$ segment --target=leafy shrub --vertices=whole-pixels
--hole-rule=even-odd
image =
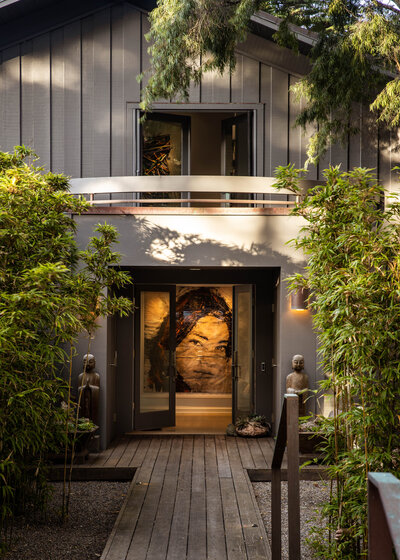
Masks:
[[[327,440],[325,450],[330,477],[336,484],[332,491],[330,501],[322,508],[330,535],[329,541],[322,539],[320,531],[316,529],[314,543],[321,558],[350,559],[367,557],[367,476],[370,471],[398,473],[400,449],[400,242],[399,202],[393,201],[384,213],[381,206],[385,193],[369,169],[357,169],[343,174],[339,169],[330,167],[323,173],[327,183],[311,189],[293,212],[305,219],[305,225],[295,244],[308,257],[307,278],[296,276],[291,279],[292,287],[306,284],[310,288],[314,327],[318,336],[321,361],[326,378],[321,385],[322,392],[333,392],[334,416],[320,423]],[[288,187],[300,195],[298,180],[302,173],[290,166],[278,170],[278,185]]]
[[[110,246],[117,238],[116,230],[107,225],[97,226],[98,237],[91,240],[87,251],[79,252],[74,240],[75,225],[71,213],[85,211],[86,203],[73,197],[68,191],[67,177],[48,173],[26,161],[33,153],[24,147],[17,147],[13,154],[0,153],[0,497],[0,529],[4,537],[15,513],[26,508],[29,502],[42,508],[47,496],[46,473],[46,458],[49,453],[60,451],[60,427],[66,419],[61,406],[61,401],[68,398],[68,384],[58,375],[59,365],[68,360],[64,350],[65,344],[73,345],[79,331],[93,331],[98,316],[116,311],[127,313],[131,308],[131,302],[103,294],[104,288],[126,284],[129,280],[125,273],[109,267],[118,263],[118,255],[111,251]],[[77,264],[80,257],[85,265],[78,270]]]

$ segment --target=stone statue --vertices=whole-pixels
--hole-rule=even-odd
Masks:
[[[100,376],[95,370],[96,363],[95,358],[92,354],[86,354],[83,358],[84,371],[78,376],[78,392],[80,396],[80,416],[88,418],[98,425],[99,415],[99,403],[100,381]]]
[[[292,359],[292,365],[293,371],[287,376],[286,381],[286,392],[290,394],[294,394],[298,395],[299,401],[299,416],[305,416],[305,401],[308,391],[308,376],[303,372],[304,366],[304,357],[301,355],[294,355]]]

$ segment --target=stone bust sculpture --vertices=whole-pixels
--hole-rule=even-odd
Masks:
[[[98,425],[99,415],[99,403],[100,381],[100,376],[95,370],[96,363],[95,358],[92,354],[87,354],[83,356],[83,363],[84,371],[78,376],[78,391],[80,398],[80,416],[90,418],[94,423]]]
[[[305,413],[305,399],[307,395],[308,391],[308,376],[304,372],[304,357],[301,355],[294,355],[292,359],[292,365],[293,371],[287,376],[286,381],[286,392],[290,394],[294,394],[298,395],[299,399],[299,415],[304,417]]]

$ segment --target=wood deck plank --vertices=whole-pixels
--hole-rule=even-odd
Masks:
[[[205,560],[207,551],[207,535],[206,512],[205,476],[204,453],[204,436],[195,436],[194,440],[192,474],[192,479],[191,500],[188,539],[187,560]]]
[[[90,453],[85,465],[90,466],[94,466],[98,467],[103,466],[114,450],[119,444],[119,437],[117,439],[110,443],[109,447],[105,450],[98,453]]]
[[[273,438],[267,437],[269,438],[260,438],[259,443],[260,448],[266,462],[267,466],[266,468],[271,468],[273,454],[274,448],[274,442]]]
[[[247,560],[247,555],[246,550],[238,507],[235,497],[235,492],[232,479],[230,478],[224,477],[220,479],[221,492],[224,520],[227,555],[228,560]]]
[[[164,481],[165,473],[171,447],[171,438],[162,438],[160,448],[149,482],[148,488],[130,545],[128,552],[126,556],[126,560],[145,560],[147,553],[157,512]]]
[[[225,530],[222,506],[221,492],[218,474],[218,469],[216,451],[215,437],[205,437],[205,463],[206,485],[207,543],[207,560],[226,560],[227,556],[226,553]]]
[[[255,469],[256,467],[248,443],[248,439],[241,437],[237,437],[237,445],[241,460],[242,465],[244,469]]]
[[[152,437],[145,437],[140,439],[139,445],[136,450],[128,466],[136,467],[140,467],[145,459],[147,452],[152,441]]]
[[[234,485],[235,492],[246,546],[248,560],[266,560],[268,552],[266,542],[263,535],[260,531],[258,512],[250,492],[252,489],[249,487],[247,475],[242,466],[236,440],[232,438],[227,441],[227,447]]]
[[[253,459],[254,463],[256,469],[263,469],[267,468],[267,464],[264,456],[261,450],[260,446],[259,441],[265,438],[250,438],[248,442],[249,449]]]
[[[190,509],[191,488],[192,480],[193,446],[194,443],[193,436],[184,436],[178,478],[174,509],[171,525],[169,544],[166,558],[169,560],[181,560],[186,558]]]
[[[100,560],[271,560],[270,551],[264,528],[245,465],[265,464],[266,445],[253,449],[246,440],[241,444],[238,438],[228,438],[224,436],[174,436],[167,438],[147,436],[139,439],[136,446],[130,439],[124,447],[110,453],[110,462],[115,462],[118,455],[118,464],[137,461],[138,467],[122,509]]]
[[[218,469],[219,477],[226,477],[231,478],[231,471],[227,452],[226,443],[226,436],[216,436],[216,447],[217,455]]]
[[[171,451],[168,459],[163,486],[153,530],[147,554],[147,560],[164,560],[167,552],[175,499],[183,440],[180,436],[172,439]]]
[[[124,508],[124,513],[117,521],[115,531],[111,534],[101,558],[101,560],[118,560],[125,559],[129,549],[131,542],[147,491],[151,476],[161,444],[161,440],[153,439],[151,441],[141,467],[137,471],[134,478],[133,484]]]
[[[117,465],[117,467],[128,467],[133,458],[140,443],[140,439],[130,437],[129,440],[128,444],[123,453]]]
[[[106,461],[105,460],[104,466],[111,467],[115,467],[119,462],[129,442],[129,440],[127,437],[123,437],[118,441],[118,445],[116,446],[111,454]]]

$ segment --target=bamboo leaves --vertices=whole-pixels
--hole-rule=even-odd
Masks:
[[[310,190],[294,212],[304,217],[306,223],[300,237],[293,243],[307,255],[306,279],[301,280],[302,286],[306,282],[311,291],[314,326],[318,335],[321,364],[328,378],[321,384],[321,391],[333,393],[334,405],[334,416],[321,422],[327,441],[325,452],[330,474],[335,483],[330,502],[324,505],[322,512],[325,517],[330,537],[328,541],[315,529],[313,546],[321,558],[344,559],[364,558],[367,553],[366,478],[370,470],[397,473],[399,467],[400,427],[398,418],[400,413],[400,305],[399,272],[400,238],[399,203],[394,201],[384,213],[380,205],[386,194],[373,176],[372,170],[356,169],[347,173],[341,173],[339,168],[329,168],[324,173],[327,183]],[[279,185],[284,187],[297,179],[293,171],[287,167],[278,170]],[[298,286],[299,278],[292,277],[292,286]]]

